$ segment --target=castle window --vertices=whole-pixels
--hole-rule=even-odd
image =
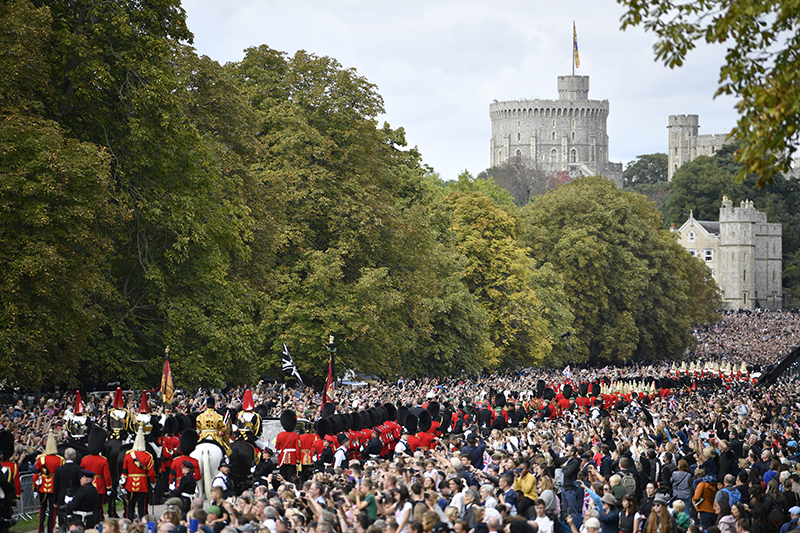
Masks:
[[[552,132],[552,140],[555,141],[556,139],[556,132]]]
[[[746,282],[747,280],[747,273],[746,269],[744,270],[743,271],[743,281]]]
[[[713,249],[705,249],[704,252],[704,258],[706,262],[712,262],[713,260]]]
[[[575,132],[573,131],[571,135],[571,139],[574,143],[575,139]]]
[[[695,249],[688,249],[688,251],[692,257],[696,257],[697,255],[697,250]]]
[[[518,127],[520,127],[521,122],[518,120],[517,123]]]
[[[557,149],[553,148],[551,151],[550,156],[550,162],[553,163],[557,162],[558,160],[558,153]]]
[[[775,282],[776,274],[774,270],[772,273],[772,281],[773,283]]]
[[[573,130],[576,126],[576,121],[573,117],[572,124],[572,125]]]
[[[576,163],[577,161],[577,154],[575,149],[573,148],[570,152],[570,162],[572,163]],[[574,138],[574,134],[573,132],[573,136]]]
[[[499,162],[502,162],[502,150],[500,150],[499,153]]]
[[[518,158],[521,157],[521,152],[518,148],[518,150],[516,150],[516,155]]]
[[[696,235],[694,231],[690,231],[688,234],[688,241],[691,242],[695,242],[696,238]]]
[[[517,138],[517,140],[520,141],[521,139],[521,135],[518,131]]]
[[[554,118],[552,122],[552,127],[555,128],[556,126],[556,121]]]

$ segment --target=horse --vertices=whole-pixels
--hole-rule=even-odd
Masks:
[[[212,483],[214,479],[218,474],[218,467],[223,457],[224,453],[218,444],[206,440],[200,442],[190,456],[196,459],[199,462],[202,481],[202,487],[198,485],[198,494],[204,494],[206,499],[212,501],[211,493]]]
[[[231,444],[232,452],[230,457],[231,467],[231,481],[237,493],[241,492],[252,487],[253,483],[253,470],[256,463],[256,453],[259,453],[254,445],[243,439],[237,439]]]

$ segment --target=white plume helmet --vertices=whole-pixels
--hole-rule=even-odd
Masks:
[[[57,446],[53,430],[51,428],[48,432],[48,436],[45,449],[45,454],[49,455],[53,454],[57,454],[58,450],[57,451]]]
[[[133,447],[133,451],[146,451],[146,446],[144,433],[142,427],[139,427],[134,442]]]

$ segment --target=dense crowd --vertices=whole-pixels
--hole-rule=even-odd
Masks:
[[[579,383],[665,377],[675,372],[670,362],[655,365],[543,371],[530,369],[475,378],[419,379],[337,390],[336,411],[343,414],[388,402],[420,411],[432,403],[451,406],[453,415],[432,431],[430,446],[409,445],[413,430],[400,437],[402,450],[379,455],[349,448],[343,434],[329,436],[327,445],[336,457],[290,474],[279,468],[259,469],[252,487],[235,494],[217,487],[210,502],[195,498],[187,508],[173,499],[161,517],[145,516],[139,520],[107,519],[102,522],[103,533],[146,531],[149,521],[158,533],[201,530],[205,533],[445,533],[487,533],[503,530],[509,533],[699,533],[784,533],[798,529],[800,514],[800,477],[797,411],[800,407],[795,369],[768,388],[757,388],[744,376],[698,387],[674,387],[625,396],[624,389],[591,408],[579,405]],[[696,330],[697,347],[686,354],[685,361],[767,366],[779,362],[797,343],[798,320],[795,314],[745,312],[725,315],[718,325]],[[66,437],[62,420],[74,400],[69,396],[41,399],[32,407],[21,402],[5,408],[0,424],[15,436],[14,461],[22,473],[33,472],[51,428],[60,440]],[[312,421],[320,417],[320,392],[288,387],[269,388],[261,384],[252,391],[264,414],[277,417],[288,409]],[[177,396],[176,410],[201,411],[209,391]],[[562,393],[565,381],[575,385],[576,394],[544,402],[537,392],[540,381]],[[88,415],[101,421],[112,398],[89,396],[84,404]],[[244,390],[214,392],[217,407],[238,407]],[[72,531],[86,526],[77,520],[64,527]],[[491,420],[478,416],[491,406]],[[137,403],[132,395],[127,404],[134,411]],[[509,400],[503,407],[496,394]]]

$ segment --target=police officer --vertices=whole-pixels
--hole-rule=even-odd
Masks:
[[[224,457],[220,462],[218,475],[214,479],[212,482],[212,487],[220,487],[223,491],[223,497],[227,498],[236,495],[231,481],[229,476],[231,464],[228,458]]]
[[[99,523],[102,511],[101,500],[99,493],[93,484],[95,473],[85,469],[81,469],[80,474],[80,486],[73,496],[66,496],[66,507],[67,513],[72,519],[79,518],[83,521],[87,529],[93,528]]]

